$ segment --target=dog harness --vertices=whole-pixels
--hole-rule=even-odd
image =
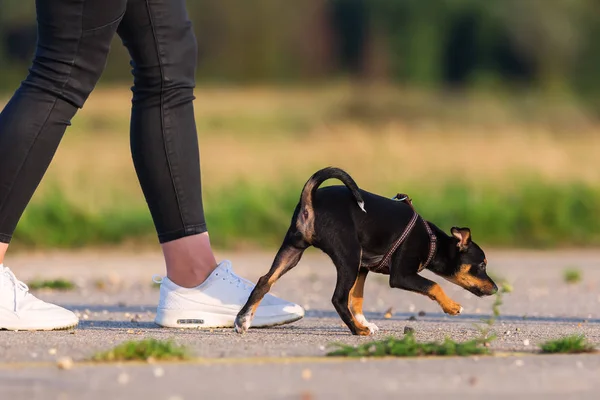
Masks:
[[[437,238],[432,231],[428,223],[417,213],[412,204],[412,200],[405,194],[398,194],[391,199],[398,201],[404,201],[413,209],[413,215],[402,234],[400,236],[377,264],[373,264],[365,267],[373,272],[380,273],[389,274],[391,269],[390,261],[393,254],[406,239],[412,231],[418,219],[420,219],[424,225],[429,236],[430,242],[428,258],[419,268],[418,272],[420,272],[428,266],[433,259],[437,246]]]

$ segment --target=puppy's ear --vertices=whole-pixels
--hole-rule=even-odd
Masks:
[[[451,232],[453,236],[457,239],[458,239],[457,247],[462,251],[466,250],[466,249],[471,241],[471,232],[469,228],[464,228],[452,227]]]

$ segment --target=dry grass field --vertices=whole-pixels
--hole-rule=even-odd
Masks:
[[[501,104],[482,104],[483,112],[450,103],[449,107],[468,115],[464,124],[439,112],[437,103],[427,116],[407,116],[404,108],[393,109],[393,96],[402,97],[402,91],[386,93],[388,101],[373,101],[385,116],[368,120],[351,114],[347,109],[355,96],[346,86],[321,89],[248,89],[198,88],[196,104],[203,176],[206,190],[210,191],[239,180],[261,183],[276,183],[292,177],[302,180],[322,166],[335,165],[347,168],[362,186],[375,190],[408,182],[435,185],[457,180],[477,184],[490,182],[509,187],[516,177],[530,176],[553,182],[583,182],[595,185],[600,182],[600,125],[582,123],[567,127],[541,120],[519,122],[510,119],[509,110],[501,110]],[[129,153],[128,123],[131,93],[125,87],[95,91],[69,129],[45,180],[66,187],[70,197],[99,201],[113,191],[138,196],[138,189]],[[427,106],[413,103],[412,108]]]

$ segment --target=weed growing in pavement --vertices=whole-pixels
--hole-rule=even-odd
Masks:
[[[38,280],[40,279],[29,282],[27,285],[32,290],[48,289],[53,290],[67,291],[75,289],[76,285],[72,282],[64,279],[46,280]]]
[[[170,341],[163,341],[150,338],[139,341],[128,341],[121,344],[110,350],[97,353],[92,357],[92,361],[134,361],[136,360],[147,361],[151,359],[164,361],[177,360],[184,360],[190,358],[189,352],[185,347],[179,346]]]
[[[563,275],[564,281],[569,284],[573,284],[578,283],[582,280],[582,275],[580,270],[575,268],[568,268],[564,271]]]
[[[540,345],[541,352],[550,354],[563,353],[571,354],[580,353],[587,353],[596,352],[595,347],[588,342],[584,335],[572,335],[565,337],[548,341]]]

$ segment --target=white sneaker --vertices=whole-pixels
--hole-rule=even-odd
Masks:
[[[155,321],[160,326],[174,328],[216,328],[233,327],[236,316],[247,300],[253,288],[254,284],[234,274],[229,261],[222,261],[204,283],[194,288],[184,288],[175,284],[166,277],[161,280],[152,279],[157,283],[161,283],[160,290],[160,298]],[[252,323],[252,327],[265,327],[285,324],[300,320],[304,315],[304,309],[298,305],[267,294],[260,303]]]
[[[27,285],[17,279],[10,269],[0,264],[0,329],[13,330],[50,330],[67,329],[76,326],[79,321],[74,313],[61,307],[48,303],[38,299],[30,293]]]

